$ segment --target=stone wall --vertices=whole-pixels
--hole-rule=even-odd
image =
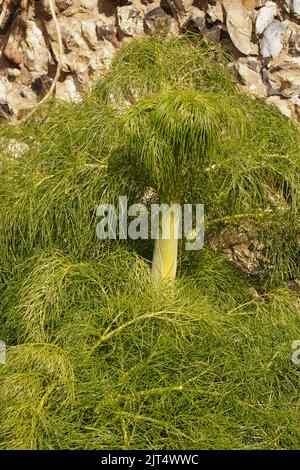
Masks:
[[[190,30],[209,37],[213,41],[220,42],[237,60],[233,69],[243,88],[275,105],[286,115],[297,118],[300,107],[300,0],[156,0],[52,0],[55,5],[55,9],[62,36],[63,46],[60,77],[55,89],[56,96],[62,100],[80,101],[80,93],[88,87],[108,68],[114,53],[122,44],[131,38],[166,31],[177,34]],[[49,89],[55,76],[59,57],[59,42],[49,0],[0,0],[0,113],[3,118],[19,118],[40,101]]]

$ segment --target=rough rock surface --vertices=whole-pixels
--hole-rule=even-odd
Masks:
[[[62,71],[54,93],[61,100],[78,101],[82,92],[90,86],[109,66],[114,53],[123,43],[134,37],[140,37],[146,34],[159,34],[166,31],[177,34],[191,29],[220,43],[236,58],[236,74],[243,89],[270,102],[283,113],[295,119],[299,118],[300,100],[300,0],[86,0],[55,0],[55,10],[62,33],[63,46]],[[0,0],[0,114],[2,118],[17,118],[40,101],[50,88],[55,75],[59,53],[59,47],[55,23],[51,15],[50,0]]]
[[[259,276],[263,265],[268,265],[270,269],[272,266],[266,255],[265,245],[257,240],[257,235],[251,226],[245,222],[244,224],[240,224],[239,229],[231,228],[226,228],[216,233],[212,233],[210,239],[210,244],[212,248],[222,253],[231,261],[248,274],[255,276]]]

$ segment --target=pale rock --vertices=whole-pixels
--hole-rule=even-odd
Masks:
[[[10,33],[3,47],[2,53],[4,57],[5,57],[9,60],[17,65],[22,65],[24,57],[22,44],[24,43],[26,32],[26,24],[24,20],[21,15],[16,17],[11,26]]]
[[[8,68],[7,73],[8,77],[14,79],[12,78],[16,78],[20,76],[21,74],[21,70],[17,68]]]
[[[277,13],[277,4],[271,1],[268,1],[259,11],[257,16],[255,28],[255,31],[257,35],[261,35],[265,30],[273,21]]]
[[[56,87],[56,97],[61,100],[64,101],[69,102],[73,102],[77,103],[82,101],[82,98],[76,87],[75,83],[72,77],[68,77],[64,82],[59,82]]]
[[[57,42],[52,42],[51,45],[52,52],[51,54],[49,50],[49,57],[48,61],[50,65],[56,65],[58,62],[60,54],[60,51],[59,46]],[[63,71],[67,71],[66,72],[69,70],[64,70],[65,58],[65,54],[63,54],[62,57],[62,65]]]
[[[187,16],[191,18],[194,18],[201,17],[205,18],[205,14],[206,14],[204,10],[200,10],[198,6],[197,8],[194,3],[194,1],[192,1],[190,6],[187,7],[188,13],[187,11]]]
[[[252,10],[260,7],[266,3],[266,0],[241,0],[242,5],[248,10]]]
[[[59,16],[59,25],[61,30],[63,43],[66,51],[67,52],[80,48],[81,49],[89,49],[89,48],[85,40],[82,36],[82,22],[87,19],[87,16],[81,13],[72,17]],[[50,40],[52,48],[55,49],[56,60],[57,58],[58,46],[57,37],[57,33],[55,24],[52,18],[47,24],[47,32]]]
[[[296,94],[291,97],[291,101],[294,105],[299,106],[300,106],[300,97],[298,93],[298,95]]]
[[[259,269],[259,259],[258,255],[251,250],[247,244],[242,243],[233,245],[229,251],[228,249],[227,255],[231,261],[237,264],[240,268],[246,272],[253,274],[257,273]]]
[[[268,89],[268,94],[271,95],[280,95],[280,83],[267,68],[264,68],[262,71],[263,80],[266,85],[267,85]]]
[[[51,15],[51,12],[49,0],[43,0],[41,1],[43,9],[48,15]],[[56,7],[57,5],[58,1],[57,3],[56,1]]]
[[[237,49],[245,55],[258,54],[258,49],[257,45],[252,42],[252,36],[253,26],[252,19],[245,7],[241,4],[240,0],[223,0],[223,4],[227,14],[227,19],[226,24],[228,32],[232,41]]]
[[[9,87],[10,83],[7,78],[7,77],[2,76],[1,78],[0,76],[0,105],[5,105],[7,102],[7,94]]]
[[[117,7],[117,20],[119,29],[124,35],[129,36],[141,36],[144,31],[143,20],[140,11],[134,7],[130,6]]]
[[[300,26],[298,25],[291,24],[290,28],[289,29],[290,34],[288,38],[288,53],[293,56],[300,56]]]
[[[22,85],[20,88],[19,92],[21,97],[25,98],[29,97],[30,94],[33,93],[31,87],[27,85]]]
[[[262,65],[260,61],[255,57],[250,57],[246,58],[242,58],[238,60],[241,62],[245,61],[248,65],[249,65],[250,69],[256,72],[260,73],[262,69]]]
[[[63,59],[63,64],[62,68],[64,72],[75,74],[77,75],[79,81],[82,82],[88,80],[88,71],[91,58],[91,54],[87,54],[86,52],[80,51],[81,52],[76,51],[72,51],[71,53],[64,55]]]
[[[284,61],[279,65],[274,64],[274,67],[270,69],[266,68],[263,69],[263,77],[264,81],[268,86],[268,91],[269,95],[279,95],[283,97],[290,98],[296,94],[300,94],[300,67],[288,61]]]
[[[92,20],[83,20],[81,23],[82,35],[87,42],[93,50],[95,50],[97,45],[98,41],[96,30],[96,25],[94,21]]]
[[[29,151],[30,148],[26,143],[18,141],[15,139],[10,139],[6,145],[5,148],[6,153],[14,158],[19,158]]]
[[[206,13],[206,18],[208,22],[213,24],[214,23],[218,21],[223,22],[224,19],[223,8],[221,3],[218,2],[214,5],[208,4],[208,7]]]
[[[108,24],[101,19],[97,21],[96,26],[96,32],[100,39],[105,39],[110,42],[116,47],[118,43],[117,34],[117,29],[115,25],[116,24],[109,23],[111,24]]]
[[[177,0],[177,2],[175,2],[180,8],[180,4],[182,9],[188,10],[196,4],[195,0]],[[212,4],[211,0],[207,0],[209,1],[207,2]],[[216,3],[216,1],[213,2]]]
[[[80,48],[84,48],[86,44],[82,36],[81,21],[74,18],[69,19],[65,19],[60,25],[62,30],[62,35],[63,41],[65,45],[69,51]]]
[[[287,25],[286,21],[282,22],[278,20],[274,20],[267,28],[264,32],[263,36],[260,43],[261,49],[261,53],[264,58],[272,57],[274,59],[280,54],[283,48],[283,35],[286,30]]]
[[[278,58],[273,61],[269,62],[266,66],[271,72],[272,73],[277,70],[279,69],[283,69],[300,70],[300,55],[298,55],[288,54],[288,45],[287,43],[285,49],[278,57]]]
[[[8,7],[11,6],[7,4],[11,3],[6,1],[2,6],[1,10],[0,21],[0,33],[2,33],[6,31],[9,24],[10,19],[11,15],[11,8]]]
[[[71,7],[74,2],[74,0],[56,0],[56,4],[59,10],[62,11],[66,10],[67,8]]]
[[[98,4],[98,0],[77,0],[78,6],[81,7],[82,7],[88,10],[92,10],[96,8],[97,8]]]
[[[69,65],[70,60],[70,56],[68,61],[67,57],[68,56],[64,54],[61,59],[61,68],[62,72],[69,73],[71,72]],[[51,65],[58,63],[52,60],[50,62]],[[58,55],[55,51],[55,57],[58,57]],[[54,48],[54,52],[55,50],[57,48]],[[69,57],[69,54],[68,55]]]
[[[247,60],[240,59],[237,64],[237,70],[240,78],[247,91],[256,96],[261,97],[267,97],[267,90],[264,84],[260,73],[255,69],[251,65]]]
[[[71,4],[73,5],[69,7],[63,11],[63,17],[66,18],[72,18],[77,15],[80,14],[86,14],[87,12],[87,11],[84,7],[80,6],[76,3],[74,4],[76,5]]]
[[[78,33],[74,31],[73,35],[71,36],[69,31],[65,31],[66,37],[70,40],[69,44],[72,45],[72,49],[68,51],[62,55],[61,66],[63,72],[68,73],[76,74],[80,74],[81,79],[88,79],[88,68],[92,53],[85,40],[81,37],[80,41],[81,41],[82,47],[76,46],[74,41],[76,37],[79,38]],[[51,43],[53,54],[55,61],[51,55],[49,59],[49,63],[53,65],[57,63],[59,56],[59,47],[57,42]],[[79,43],[76,41],[77,45]]]
[[[180,24],[179,23],[175,17],[171,16],[170,19],[169,30],[168,32],[173,35],[179,35],[181,32]]]
[[[20,94],[20,88],[14,86],[8,91],[7,98],[7,104],[9,109],[9,113],[17,117],[23,109],[24,110],[29,109],[37,105],[37,97],[31,89],[31,91],[26,98],[22,98]]]
[[[21,44],[17,38],[16,37],[15,32],[12,32],[9,37],[7,42],[2,52],[4,57],[5,57],[12,62],[17,65],[21,65],[23,62],[24,57],[23,54],[23,50]]]
[[[34,21],[28,21],[27,26],[26,35],[26,39],[23,47],[24,53],[24,61],[29,71],[33,73],[36,77],[48,73],[48,62],[49,54],[48,50],[43,34],[41,30]]]
[[[278,92],[283,96],[288,98],[300,93],[300,70],[283,69],[275,72],[270,75],[270,84],[276,84]]]
[[[97,50],[97,54],[94,54],[91,59],[90,64],[90,69],[94,72],[95,72],[97,76],[108,69],[111,63],[114,54],[116,49],[115,48],[111,42],[105,39],[104,38],[102,48]]]
[[[294,118],[295,116],[295,108],[293,104],[294,103],[289,102],[288,100],[282,99],[278,96],[271,96],[266,99],[266,102],[274,106],[284,115],[290,118]]]
[[[296,68],[300,69],[300,57],[286,56],[285,58],[285,62],[286,64],[290,64],[292,68],[296,67]]]
[[[288,13],[292,12],[291,11],[291,2],[292,4],[291,0],[281,0],[281,2],[280,2],[283,9]]]
[[[90,79],[90,77],[89,68],[87,68],[82,71],[83,72],[78,72],[76,76],[78,82],[83,88],[88,86]]]
[[[300,16],[300,0],[292,0],[292,5],[291,9],[292,11],[295,16]]]

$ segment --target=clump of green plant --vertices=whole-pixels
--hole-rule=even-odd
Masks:
[[[299,130],[267,105],[239,94],[225,68],[226,61],[219,50],[195,37],[136,40],[119,51],[109,72],[90,95],[77,104],[54,104],[50,114],[46,105],[29,123],[17,129],[2,127],[3,150],[0,192],[0,338],[7,343],[7,363],[0,366],[0,449],[294,449],[299,444],[299,369],[290,362],[292,341],[299,337],[299,300],[296,294],[285,287],[282,281],[297,274],[299,183]],[[225,125],[214,152],[207,146],[200,147],[202,156],[182,178],[181,201],[205,203],[207,231],[229,225],[238,228],[241,219],[252,223],[257,237],[263,240],[274,268],[262,267],[261,273],[267,282],[251,279],[205,244],[202,251],[188,254],[179,250],[179,274],[174,287],[153,283],[149,261],[138,254],[140,246],[129,242],[99,241],[96,236],[96,207],[103,202],[112,202],[121,194],[127,194],[133,202],[141,201],[147,189],[154,187],[154,201],[166,185],[165,162],[154,167],[153,155],[135,138],[139,128],[148,144],[148,118],[136,115],[159,102],[158,94],[168,102],[169,96],[211,97],[213,93],[222,99],[224,113],[218,112],[216,119]],[[12,138],[26,143],[29,149],[17,158],[5,151],[5,142]],[[192,142],[199,128],[186,140],[179,137],[175,124],[166,144],[169,150],[175,142]],[[227,138],[226,129],[236,129],[236,139]],[[124,70],[130,71],[124,83]],[[153,128],[158,136],[160,124]],[[236,125],[238,115],[242,126]],[[190,133],[190,125],[183,128]]]
[[[122,160],[130,169],[127,194],[137,181],[146,188],[154,188],[159,202],[173,207],[162,213],[159,237],[155,244],[153,260],[153,275],[156,280],[175,278],[177,267],[177,240],[175,235],[180,216],[175,204],[190,203],[204,203],[208,226],[227,224],[237,226],[246,221],[251,221],[252,229],[265,246],[266,263],[265,270],[269,274],[270,282],[282,281],[284,275],[296,275],[300,251],[297,237],[299,233],[298,212],[300,198],[299,161],[299,130],[291,126],[284,117],[280,117],[266,106],[258,107],[251,99],[238,94],[229,96],[220,94],[187,90],[178,90],[149,96],[140,100],[124,113],[125,147],[118,157],[120,169]],[[259,109],[270,117],[267,130],[263,128],[259,116]],[[282,139],[275,138],[275,121],[282,132]],[[169,231],[170,235],[167,240],[162,236]],[[124,176],[128,170],[122,169]]]
[[[160,191],[142,161],[147,152],[149,162],[152,150],[132,135],[131,146],[124,145],[128,135],[124,133],[124,118],[131,122],[131,133],[144,132],[143,138],[148,138],[145,132],[151,130],[139,117],[139,109],[151,101],[154,92],[166,97],[175,93],[201,93],[203,97],[217,94],[220,104],[214,112],[223,125],[218,149],[196,158],[191,168],[188,149],[185,158],[181,202],[204,203],[208,227],[230,225],[237,227],[245,219],[253,224],[253,230],[265,245],[267,263],[261,267],[262,276],[270,286],[296,274],[299,256],[298,232],[299,170],[299,130],[288,119],[266,104],[239,93],[225,67],[226,60],[219,49],[193,36],[179,38],[148,38],[142,41],[133,41],[116,55],[111,71],[100,82],[95,91],[78,104],[56,105],[49,116],[47,105],[35,119],[16,131],[3,129],[3,146],[13,136],[29,146],[29,150],[16,161],[9,156],[3,159],[3,168],[0,204],[2,218],[0,235],[1,251],[0,256],[1,278],[8,276],[22,258],[30,255],[33,248],[62,250],[65,254],[75,253],[83,258],[96,256],[103,246],[96,238],[96,208],[101,203],[113,202],[120,194],[127,194],[133,202],[142,200],[146,188],[153,184],[158,201]],[[128,101],[124,89],[125,83],[132,91],[132,96],[149,96],[127,109],[121,106],[113,110],[108,96]],[[181,62],[184,69],[173,73],[171,65]],[[161,145],[162,137],[157,134],[155,140],[158,149]],[[169,126],[168,133],[178,132],[178,126]],[[131,71],[125,82],[123,74],[125,70]],[[160,163],[167,164],[164,158],[160,158]],[[177,162],[183,158],[177,155]],[[180,121],[178,112],[175,119]],[[201,136],[198,132],[197,143]]]

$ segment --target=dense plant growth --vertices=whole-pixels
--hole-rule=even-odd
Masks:
[[[31,121],[19,128],[3,126],[1,130],[0,218],[0,338],[7,343],[7,363],[0,366],[0,447],[4,449],[123,449],[136,448],[201,449],[296,448],[299,444],[299,371],[290,361],[292,340],[299,339],[300,312],[298,294],[287,287],[287,281],[297,278],[299,258],[300,140],[298,128],[272,108],[239,92],[226,68],[226,60],[218,49],[193,37],[135,40],[118,52],[109,72],[80,104],[47,104]],[[153,283],[151,272],[152,241],[99,241],[96,236],[96,209],[99,203],[115,202],[120,194],[127,194],[132,202],[145,201],[145,194],[151,190],[151,201],[161,201],[166,186],[173,189],[173,165],[168,167],[155,146],[149,152],[149,108],[157,112],[172,99],[165,117],[153,121],[168,139],[164,155],[170,150],[180,168],[180,201],[205,204],[206,234],[204,249],[189,253],[179,249],[179,269],[175,286]],[[264,257],[257,277],[251,278],[214,249],[211,238],[226,225],[238,230],[242,223],[250,226],[255,240],[264,246]],[[172,114],[172,105],[179,98],[185,106],[194,106],[198,114],[211,133],[209,143],[204,146],[197,126],[184,125],[177,111]],[[25,153],[12,156],[8,144],[13,139],[27,145]],[[183,165],[185,143],[198,158]],[[215,120],[212,128],[206,118],[208,112]]]

